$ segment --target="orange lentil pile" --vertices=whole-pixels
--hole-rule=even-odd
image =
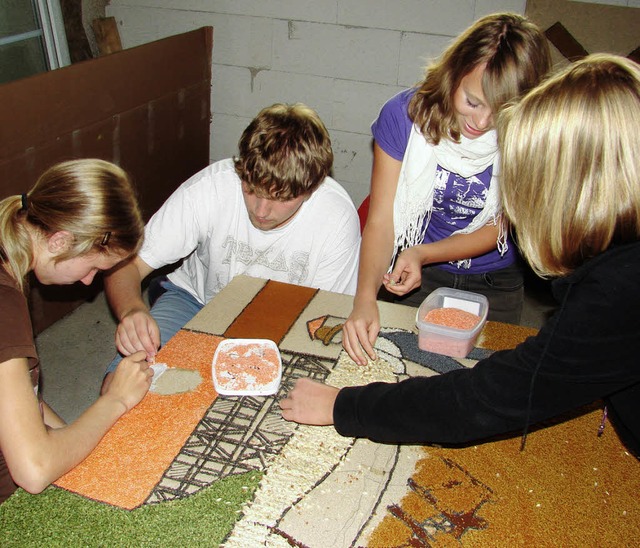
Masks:
[[[430,323],[465,330],[469,330],[474,328],[481,319],[478,315],[456,308],[449,308],[438,308],[430,310],[425,316],[424,320]]]
[[[264,388],[277,379],[279,367],[279,361],[276,351],[271,347],[259,343],[234,345],[219,352],[215,369],[217,382],[221,389],[237,391],[258,391]]]

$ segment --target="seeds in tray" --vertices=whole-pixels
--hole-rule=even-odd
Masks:
[[[430,310],[425,316],[424,320],[433,324],[465,330],[469,330],[474,328],[480,320],[479,316],[457,308],[446,307],[448,308],[438,308]]]
[[[215,370],[217,383],[221,389],[236,391],[259,391],[265,388],[277,379],[279,368],[279,360],[275,349],[264,344],[256,343],[237,344],[223,349],[219,352]]]

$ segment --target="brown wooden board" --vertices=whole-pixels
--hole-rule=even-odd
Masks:
[[[552,47],[552,56],[555,64],[562,65],[592,53],[604,52],[617,54],[634,59],[635,52],[639,46],[640,10],[636,8],[566,0],[527,0],[526,15],[546,32]]]
[[[116,21],[114,17],[102,17],[93,20],[92,25],[98,48],[100,55],[110,54],[122,50],[122,47]]]
[[[132,175],[146,220],[150,217],[178,185],[209,163],[209,139],[211,116],[211,66],[213,28],[205,27],[200,29],[20,80],[0,85],[0,198],[27,191],[42,172],[56,162],[73,158],[96,157],[118,163]],[[93,289],[71,288],[44,291],[36,283],[30,296],[35,330],[39,332],[97,292],[99,284]]]

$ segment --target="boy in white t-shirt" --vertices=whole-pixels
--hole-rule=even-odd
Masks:
[[[333,154],[327,130],[315,111],[301,104],[289,105],[277,104],[262,110],[244,131],[240,140],[238,157],[214,163],[190,178],[178,188],[147,223],[143,247],[132,261],[105,276],[105,293],[119,323],[116,333],[116,343],[119,353],[125,356],[144,349],[151,360],[161,346],[183,326],[236,275],[241,274],[350,294],[355,294],[360,238],[359,221],[355,207],[345,190],[329,176],[333,161]],[[165,278],[153,279],[149,290],[150,310],[142,299],[141,281],[155,270],[182,260],[182,264]],[[117,356],[107,370],[103,386],[104,391],[121,356]]]

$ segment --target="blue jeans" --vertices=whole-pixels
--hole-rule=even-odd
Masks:
[[[163,345],[203,308],[202,304],[198,301],[187,291],[178,287],[163,276],[152,280],[149,288],[150,310],[151,315],[157,323],[160,331],[161,342]],[[123,357],[118,353],[106,370],[105,374],[113,372]]]
[[[395,298],[396,303],[418,307],[431,292],[440,287],[446,287],[474,292],[485,295],[489,302],[488,320],[497,321],[519,325],[524,299],[524,288],[523,271],[521,263],[517,262],[510,266],[497,270],[478,274],[450,273],[437,266],[423,267],[421,287],[406,296]]]

